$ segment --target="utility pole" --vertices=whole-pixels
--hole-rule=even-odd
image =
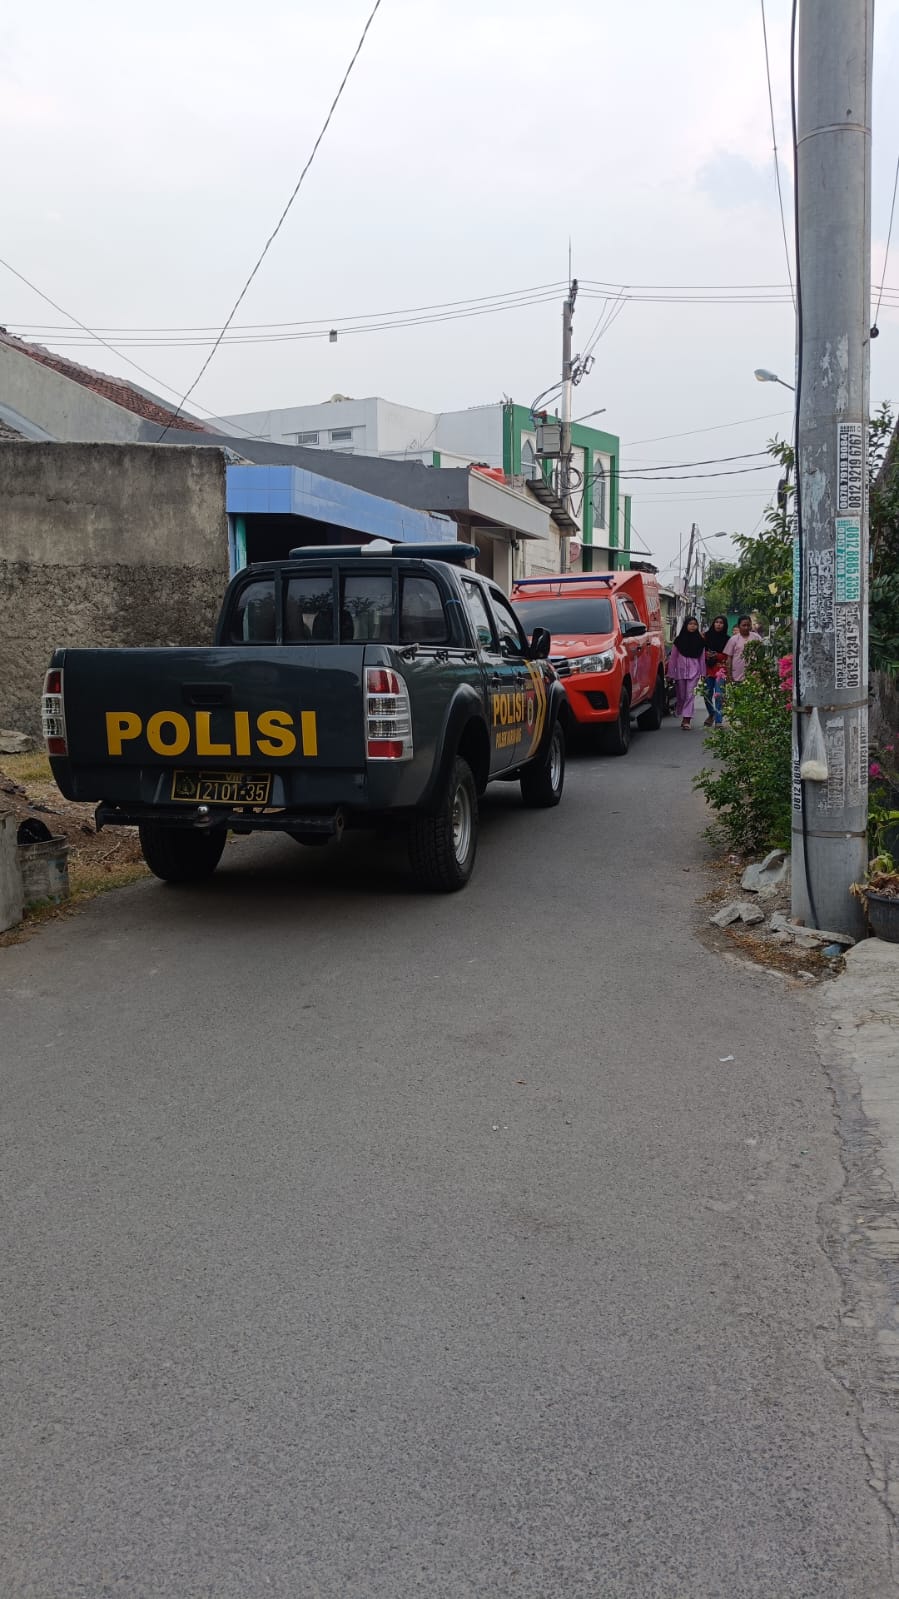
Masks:
[[[571,475],[572,453],[571,424],[574,363],[572,357],[573,312],[578,289],[577,279],[570,279],[568,296],[563,303],[562,320],[562,409],[561,422],[560,497],[565,510],[571,516]],[[568,539],[564,532],[560,540],[560,569],[563,573],[567,569]]]
[[[798,42],[798,404],[798,526],[794,568],[794,690],[792,820],[792,907],[795,918],[820,927],[862,935],[864,913],[849,891],[867,866],[867,719],[868,649],[866,441],[869,405],[871,106],[873,0],[816,0],[800,7]],[[811,767],[812,753],[823,756],[823,764]]]
[[[684,625],[689,599],[690,574],[692,569],[693,557],[698,530],[697,526],[694,522],[691,527],[686,566],[682,579],[681,590],[678,600],[676,611],[677,631],[679,632]]]

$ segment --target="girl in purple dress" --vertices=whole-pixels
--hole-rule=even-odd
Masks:
[[[687,731],[691,729],[694,712],[695,695],[705,671],[705,644],[696,616],[688,616],[672,645],[667,667],[667,676],[674,681],[676,693],[675,706],[676,713],[681,719],[681,729]]]

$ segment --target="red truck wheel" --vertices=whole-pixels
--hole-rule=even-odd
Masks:
[[[604,753],[615,756],[625,756],[629,750],[631,739],[631,698],[630,689],[625,685],[622,689],[619,707],[619,714],[616,722],[602,729],[600,747]]]
[[[657,679],[652,699],[648,707],[637,717],[637,724],[640,729],[646,731],[652,731],[657,730],[661,727],[665,712],[665,681],[663,676],[660,672]]]

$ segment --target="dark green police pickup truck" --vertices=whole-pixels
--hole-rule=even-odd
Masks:
[[[345,826],[375,827],[399,815],[407,824],[412,871],[422,887],[447,892],[462,888],[471,876],[477,844],[479,796],[493,779],[519,780],[526,805],[557,805],[564,785],[566,695],[548,660],[550,635],[541,629],[529,642],[503,592],[465,566],[477,552],[471,545],[382,546],[298,548],[287,559],[242,570],[228,585],[212,648],[58,649],[43,688],[43,727],[55,780],[67,799],[98,802],[97,825],[136,825],[150,870],[170,882],[196,881],[215,870],[229,833],[281,830],[307,845],[338,837]]]

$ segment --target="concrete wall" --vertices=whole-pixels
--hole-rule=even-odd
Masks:
[[[460,411],[442,413],[438,419],[433,444],[434,448],[464,457],[468,461],[482,462],[492,466],[503,466],[503,409],[500,403],[473,407]]]
[[[100,438],[113,442],[135,442],[140,438],[141,419],[100,395],[33,359],[0,340],[0,395],[4,403],[41,428],[54,439],[62,441],[90,441]]]
[[[217,449],[142,445],[0,444],[0,594],[3,598],[0,632],[0,725],[30,732],[39,731],[39,700],[43,678],[54,648],[62,646],[174,645],[209,642],[229,572],[224,455]]]

